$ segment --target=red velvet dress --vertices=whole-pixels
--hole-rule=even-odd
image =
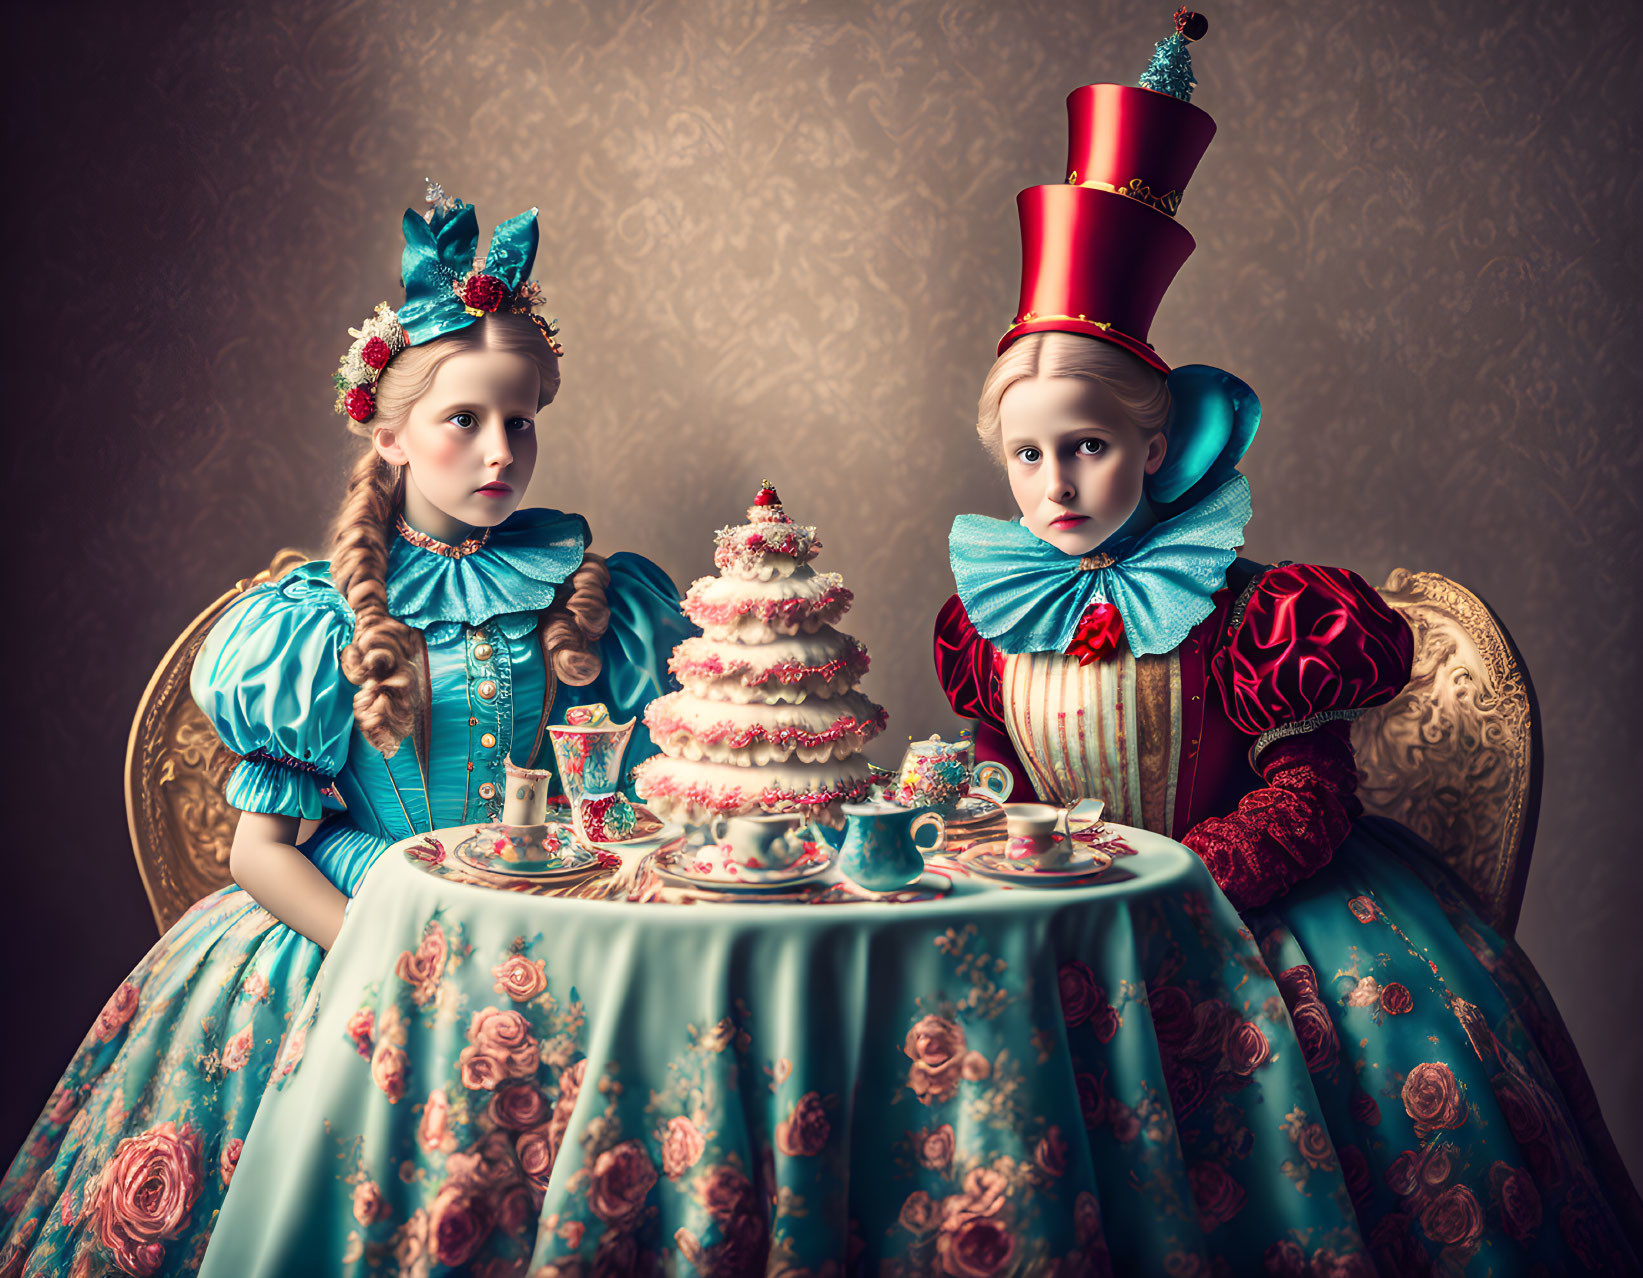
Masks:
[[[1297,563],[1269,569],[1238,559],[1229,571],[1229,583],[1213,597],[1214,608],[1177,649],[1180,691],[1174,798],[1167,820],[1133,821],[1180,840],[1198,852],[1229,897],[1241,909],[1266,902],[1324,863],[1359,813],[1348,731],[1350,713],[1389,701],[1409,679],[1413,642],[1408,626],[1360,576],[1345,570]],[[1088,793],[1045,793],[1047,777],[1034,777],[1012,742],[1004,688],[1007,657],[975,631],[956,595],[942,609],[936,624],[935,657],[939,678],[957,714],[976,720],[977,757],[1002,761],[1016,777],[1014,796],[1072,802]],[[1251,751],[1259,743],[1260,755],[1252,767]]]
[[[1643,1250],[1643,1212],[1555,1006],[1520,948],[1486,924],[1422,839],[1398,823],[1361,814],[1348,727],[1355,711],[1389,701],[1409,678],[1413,641],[1408,627],[1359,576],[1340,569],[1293,563],[1268,569],[1240,558],[1205,618],[1172,653],[1135,658],[1125,650],[1087,665],[1057,653],[1005,655],[976,632],[956,595],[942,608],[935,629],[936,670],[955,711],[975,721],[977,756],[1003,762],[1016,777],[1014,797],[1062,803],[1099,796],[1112,820],[1169,834],[1193,849],[1246,919],[1280,988],[1327,1119],[1332,1149],[1296,1157],[1338,1159],[1376,1264],[1383,1274],[1636,1273]],[[1268,1273],[1312,1273],[1298,1253],[1268,1256]]]

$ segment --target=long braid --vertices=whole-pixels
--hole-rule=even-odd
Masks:
[[[385,581],[392,528],[399,506],[396,469],[369,448],[355,465],[335,524],[331,568],[332,579],[357,619],[353,641],[341,654],[343,674],[360,688],[353,701],[355,722],[366,739],[386,757],[391,757],[411,731],[419,708],[420,690],[414,667],[418,641],[414,631],[388,614]]]
[[[611,576],[604,557],[586,551],[581,566],[556,594],[555,602],[541,614],[547,656],[558,679],[568,685],[581,686],[592,682],[600,673],[603,664],[597,645],[609,626],[610,612],[606,594]]]

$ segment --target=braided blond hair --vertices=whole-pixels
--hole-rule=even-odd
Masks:
[[[385,577],[395,522],[403,504],[403,477],[371,447],[356,463],[333,531],[332,580],[356,615],[355,639],[342,654],[343,673],[360,688],[354,699],[355,722],[370,744],[389,758],[411,732],[420,708],[419,634],[387,613]],[[487,349],[526,355],[538,365],[541,386],[539,407],[551,401],[560,385],[557,358],[534,324],[521,315],[488,314],[462,330],[406,350],[395,357],[376,385],[377,412],[368,424],[349,422],[350,430],[369,439],[378,427],[398,429],[430,385],[440,365],[456,354]],[[597,644],[609,625],[608,568],[603,557],[586,552],[581,567],[557,589],[553,603],[540,615],[545,653],[557,678],[576,686],[593,681],[602,669]]]
[[[387,757],[394,755],[400,742],[411,732],[418,706],[419,684],[413,667],[418,655],[416,633],[388,613],[385,580],[392,528],[402,501],[397,470],[370,448],[355,463],[335,526],[331,562],[332,580],[356,616],[354,639],[341,655],[343,674],[360,688],[354,699],[354,720],[367,740]]]

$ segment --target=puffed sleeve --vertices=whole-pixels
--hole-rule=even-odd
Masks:
[[[352,704],[356,689],[342,673],[340,653],[352,640],[353,615],[329,582],[326,563],[305,565],[280,580],[251,589],[215,622],[193,662],[191,693],[225,744],[243,757],[228,782],[226,798],[238,810],[314,819],[337,804],[330,785],[346,761],[353,720]]]
[[[934,660],[939,681],[956,714],[975,721],[975,745],[977,761],[993,761],[1005,766],[1012,775],[1011,799],[1031,801],[1038,797],[1014,750],[1004,725],[1000,672],[1001,658],[998,650],[975,630],[958,595],[953,595],[939,611],[934,630]]]
[[[962,717],[981,721],[1001,730],[1003,723],[998,654],[992,644],[979,635],[969,618],[959,597],[955,593],[942,607],[936,620],[934,634],[934,660],[939,681],[955,712]]]
[[[604,700],[614,720],[641,719],[648,702],[680,687],[668,669],[668,660],[676,644],[701,632],[682,612],[679,592],[665,572],[648,558],[629,552],[618,552],[607,557],[611,580],[606,592],[611,621],[600,643],[602,662],[598,697],[587,698]],[[642,722],[636,728],[623,763],[627,771],[656,751]]]
[[[1360,576],[1345,569],[1293,563],[1269,569],[1259,578],[1228,643],[1213,657],[1212,672],[1231,720],[1243,731],[1256,737],[1321,716],[1332,718],[1387,702],[1409,681],[1414,639],[1407,624]]]

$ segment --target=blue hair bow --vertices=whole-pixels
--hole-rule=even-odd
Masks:
[[[539,242],[538,211],[535,207],[500,224],[494,231],[483,267],[473,270],[478,244],[478,225],[473,206],[430,184],[437,196],[426,218],[407,208],[403,220],[404,245],[401,273],[406,296],[397,318],[412,346],[469,326],[485,309],[471,307],[457,289],[474,276],[490,276],[498,282],[505,297],[516,293],[530,272]]]
[[[1158,471],[1147,477],[1144,490],[1160,518],[1166,519],[1193,506],[1227,482],[1258,431],[1261,403],[1253,390],[1237,376],[1207,365],[1182,365],[1167,375],[1172,404],[1166,455]]]

